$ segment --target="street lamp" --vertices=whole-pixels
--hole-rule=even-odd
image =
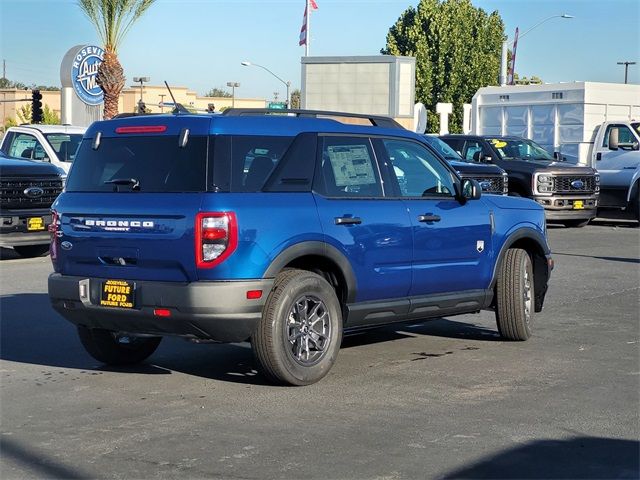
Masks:
[[[227,82],[226,84],[227,86],[232,88],[232,108],[235,107],[235,89],[236,87],[240,87],[240,83],[238,82]]]
[[[625,66],[625,70],[624,83],[627,84],[628,82],[628,66],[630,65],[634,65],[637,63],[635,62],[623,61],[625,62],[617,62],[618,65],[623,65]]]
[[[263,69],[269,73],[276,78],[286,86],[286,107],[289,108],[290,102],[290,89],[291,81],[285,81],[270,70],[264,66],[249,62],[250,61],[243,61],[240,65],[247,66],[253,66],[258,67]]]
[[[508,38],[503,41],[502,48],[501,62],[500,79],[500,86],[506,86],[507,68],[507,64]],[[575,17],[568,14],[562,14],[560,15],[553,15],[546,18],[540,21],[527,30],[523,33],[519,35],[519,39],[520,39],[533,30],[544,23],[552,19],[557,18],[570,19]]]
[[[136,83],[140,83],[140,94],[141,92],[140,102],[144,101],[143,100],[143,85],[144,83],[148,83],[150,81],[150,77],[133,77],[133,81]]]

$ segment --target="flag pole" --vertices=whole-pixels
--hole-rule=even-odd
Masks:
[[[305,56],[309,56],[310,33],[310,25],[311,13],[310,4],[309,0],[305,0],[306,2],[306,10],[307,14],[306,23],[306,33],[305,52]]]

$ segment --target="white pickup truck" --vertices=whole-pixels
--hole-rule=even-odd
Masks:
[[[622,210],[640,222],[640,199],[639,195],[640,169],[640,121],[606,121],[596,129],[591,150],[591,164],[600,172],[600,194],[599,209],[617,209]]]
[[[0,149],[6,156],[48,162],[62,169],[68,173],[86,128],[82,127],[66,125],[46,125],[34,124],[32,125],[24,125],[8,128],[2,140]]]

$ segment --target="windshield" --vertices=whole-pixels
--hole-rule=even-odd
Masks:
[[[54,149],[59,160],[63,162],[72,162],[74,159],[83,136],[82,134],[51,133],[53,134],[45,134],[45,137],[53,149]]]
[[[446,143],[437,137],[428,135],[424,135],[424,138],[428,144],[434,148],[438,153],[448,160],[461,162],[474,163],[462,158],[455,150],[454,150]]]
[[[515,159],[529,161],[547,161],[551,162],[555,161],[554,157],[533,141],[526,139],[518,139],[490,138],[486,140],[491,143],[498,152],[502,160],[511,160]]]

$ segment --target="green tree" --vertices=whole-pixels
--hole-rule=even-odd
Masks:
[[[31,123],[32,117],[32,107],[31,103],[26,103],[16,110],[16,114],[20,123],[28,124]],[[45,124],[55,125],[60,124],[60,119],[54,111],[50,109],[48,105],[45,104],[43,107],[43,119],[42,123]]]
[[[416,56],[416,101],[423,103],[428,109],[428,131],[439,131],[439,119],[434,109],[437,102],[453,102],[453,113],[450,117],[450,130],[458,133],[462,128],[463,104],[471,101],[478,88],[497,83],[500,67],[501,47],[504,36],[504,23],[496,11],[489,14],[481,8],[474,7],[470,0],[420,0],[416,8],[410,6],[389,30],[385,49],[380,50],[382,54]]]
[[[232,94],[222,88],[215,87],[208,91],[204,96],[209,97],[218,97],[231,98]]]
[[[117,57],[117,50],[123,39],[131,27],[156,0],[78,0],[78,5],[96,29],[104,48],[104,58],[98,69],[96,80],[104,92],[104,118],[109,119],[118,114],[118,100],[125,83],[124,71]]]
[[[289,107],[293,109],[297,109],[301,108],[301,91],[298,89],[294,89],[292,93],[291,94],[291,107]]]
[[[520,78],[518,74],[516,72],[514,75],[514,83],[518,85],[519,85],[542,84],[543,83],[542,79],[537,76],[534,75],[530,77],[524,77]]]

